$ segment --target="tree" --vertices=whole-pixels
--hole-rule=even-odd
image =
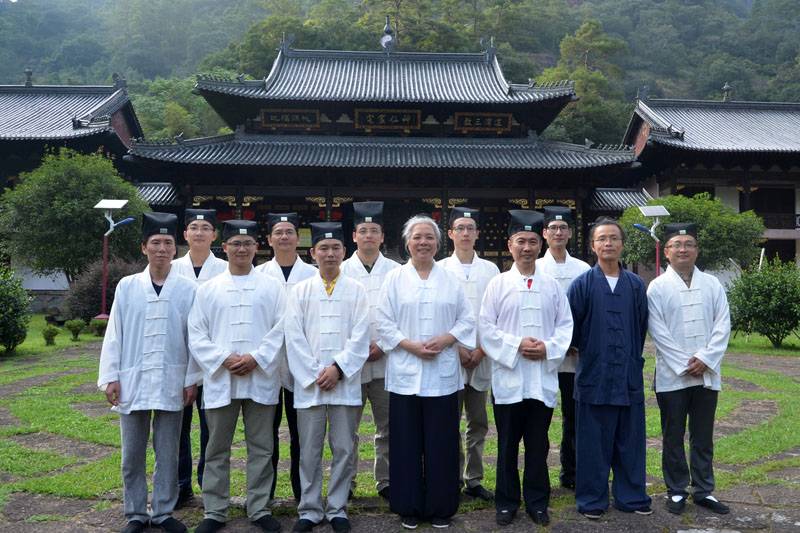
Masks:
[[[0,265],[0,343],[7,353],[13,352],[15,348],[25,340],[30,317],[29,310],[30,299],[21,282],[10,269]]]
[[[748,269],[738,278],[734,280],[728,294],[733,329],[747,333],[757,332],[767,337],[775,348],[779,348],[785,338],[800,326],[800,270],[792,263],[783,263],[778,260],[764,262],[761,268]]]
[[[83,155],[67,148],[44,156],[42,165],[33,171],[20,175],[20,183],[13,189],[7,190],[0,201],[0,245],[6,253],[37,273],[48,274],[64,270],[70,282],[102,253],[102,236],[108,228],[108,224],[100,212],[92,207],[103,198],[128,200],[126,207],[115,214],[118,219],[129,216],[139,217],[148,207],[139,197],[136,189],[119,176],[110,160],[99,154]],[[134,259],[140,256],[138,224],[120,227],[110,240],[111,254],[119,258]]]
[[[666,196],[650,201],[649,205],[664,205],[671,215],[662,219],[661,224],[672,222],[695,222],[698,226],[698,241],[700,253],[697,262],[698,267],[702,269],[724,269],[730,266],[729,258],[743,266],[749,265],[758,257],[759,251],[757,244],[762,238],[765,228],[760,218],[751,211],[738,213],[726,206],[718,199],[712,199],[708,193],[702,193],[690,198],[682,196]],[[634,222],[650,227],[651,221],[641,215],[637,207],[631,207],[624,212],[621,222],[626,229],[627,237],[622,260],[632,263],[654,264],[655,258],[654,244],[651,237],[633,228]]]

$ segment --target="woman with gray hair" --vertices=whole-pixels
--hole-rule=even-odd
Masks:
[[[474,349],[476,323],[469,303],[458,281],[434,261],[442,236],[436,222],[428,216],[418,215],[406,221],[403,230],[403,239],[410,258],[406,264],[388,273],[383,284],[377,318],[379,344],[387,355],[386,388],[390,393],[390,509],[401,516],[403,528],[415,529],[420,520],[430,520],[435,528],[448,528],[459,504],[459,468],[458,464],[459,418],[457,394],[463,385],[456,342]]]

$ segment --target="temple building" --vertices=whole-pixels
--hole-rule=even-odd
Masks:
[[[800,262],[800,152],[800,104],[736,101],[731,99],[731,87],[726,83],[721,101],[661,99],[649,98],[645,90],[640,92],[632,118],[623,139],[624,144],[633,146],[636,157],[646,171],[644,177],[647,190],[654,196],[673,194],[692,195],[706,191],[738,212],[753,210],[763,219],[766,227],[765,255],[770,258],[778,255],[782,260]]]
[[[230,134],[199,139],[177,139],[167,142],[135,141],[125,159],[150,181],[148,194],[170,198],[185,206],[216,207],[222,218],[243,217],[263,222],[269,211],[298,211],[304,224],[318,219],[341,220],[347,232],[352,222],[352,201],[381,200],[385,202],[387,251],[401,256],[400,230],[403,222],[414,213],[430,213],[444,224],[450,206],[467,205],[482,209],[482,233],[478,245],[486,258],[509,263],[505,233],[507,208],[538,208],[553,203],[571,206],[581,226],[600,212],[618,214],[628,206],[644,203],[650,196],[634,187],[640,180],[633,150],[622,146],[588,146],[543,140],[541,134],[565,106],[577,99],[572,81],[540,85],[532,80],[520,85],[506,80],[492,45],[478,53],[423,53],[384,51],[320,51],[295,49],[285,40],[269,73],[264,79],[198,77],[195,92],[203,96],[234,132]],[[585,255],[582,230],[572,245],[577,255]],[[310,246],[310,233],[302,231],[301,248]],[[261,234],[261,254],[269,254],[265,234]]]

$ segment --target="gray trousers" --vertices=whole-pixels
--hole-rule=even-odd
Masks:
[[[485,440],[488,430],[488,419],[486,407],[488,391],[479,391],[467,384],[464,389],[458,392],[458,404],[459,414],[466,411],[466,468],[465,464],[464,441],[459,437],[459,469],[460,481],[470,488],[480,485],[484,475],[483,462],[483,452]]]
[[[376,429],[374,437],[375,456],[374,465],[374,475],[376,482],[376,488],[379,492],[389,485],[389,393],[385,388],[385,379],[375,379],[367,383],[362,384],[362,398],[363,404],[358,409],[354,435],[354,449],[351,463],[353,479],[351,485],[355,490],[359,459],[359,428],[364,408],[367,398],[371,404],[373,420]]]
[[[124,512],[127,521],[136,520],[146,523],[149,519],[155,524],[159,524],[170,517],[178,498],[178,445],[183,411],[140,410],[125,414],[120,414],[120,426],[122,449],[122,469]],[[148,514],[147,505],[148,492],[146,470],[146,455],[152,416],[153,446],[155,454],[155,467],[153,475],[152,516]]]
[[[205,517],[221,522],[226,522],[230,490],[230,465],[231,447],[240,409],[243,415],[245,439],[247,450],[246,477],[247,481],[247,493],[246,508],[248,517],[252,522],[270,513],[270,494],[274,473],[271,460],[274,446],[272,426],[275,415],[276,406],[261,404],[249,399],[235,399],[227,406],[205,410],[209,431],[209,439],[206,451],[206,462],[202,489]]]
[[[300,466],[301,498],[298,508],[299,518],[318,523],[324,518],[330,520],[337,517],[346,518],[346,506],[353,473],[351,463],[353,452],[353,438],[359,406],[323,405],[306,408],[297,408],[298,429],[300,440]],[[326,428],[332,455],[331,473],[328,485],[327,506],[323,508],[322,489],[322,459]]]
[[[687,487],[691,486],[693,495],[696,500],[704,498],[713,492],[715,485],[713,470],[713,431],[718,392],[699,386],[656,394],[661,416],[661,423],[663,439],[662,464],[663,474],[669,495],[688,495]],[[684,445],[684,438],[688,415],[690,458],[688,467]]]

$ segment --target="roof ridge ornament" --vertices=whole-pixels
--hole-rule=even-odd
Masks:
[[[649,100],[649,86],[647,85],[643,85],[643,86],[637,89],[637,92],[636,99],[641,101],[645,101]]]
[[[288,37],[284,31],[281,36],[279,51],[285,53],[290,49],[295,40],[295,34],[289,34]]]
[[[384,29],[384,33],[380,40],[380,43],[384,51],[387,55],[391,53],[396,45],[396,41],[394,37],[394,32],[392,28],[389,15],[386,15]]]
[[[491,62],[494,58],[496,54],[496,49],[494,41],[494,36],[490,36],[487,41],[486,37],[481,38],[480,45],[485,55],[487,62]]]
[[[24,73],[26,77],[25,86],[27,87],[31,87],[33,86],[32,79],[33,70],[29,68],[24,69]]]
[[[126,79],[118,74],[115,71],[112,75],[112,79],[115,89],[127,89],[127,83]]]

